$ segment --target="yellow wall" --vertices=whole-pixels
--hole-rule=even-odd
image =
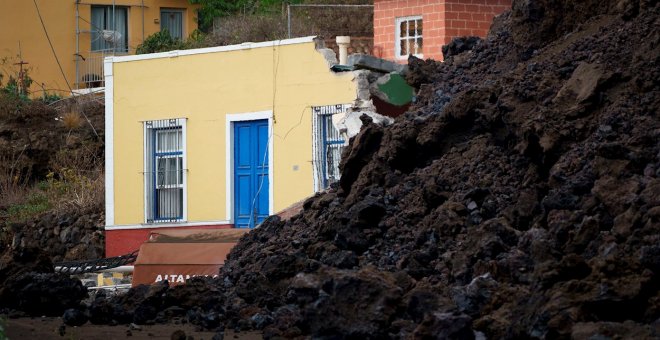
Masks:
[[[187,118],[188,221],[216,221],[229,219],[226,209],[226,155],[225,142],[226,114],[231,114],[274,110],[273,163],[270,170],[273,174],[274,212],[281,210],[313,193],[312,142],[312,119],[311,106],[351,103],[355,98],[356,92],[351,73],[335,74],[329,70],[325,60],[315,49],[313,42],[220,52],[147,60],[114,63],[114,155],[115,225],[144,223],[143,130],[142,121],[172,118]]]
[[[12,64],[19,61],[19,41],[22,59],[28,63],[30,75],[34,82],[30,89],[34,96],[42,96],[42,85],[50,93],[67,95],[68,88],[48,43],[34,4],[32,0],[0,0],[0,72],[6,74],[3,83],[7,81],[7,74],[15,74],[18,70]],[[87,60],[90,56],[91,44],[90,36],[91,5],[111,5],[113,0],[84,0],[78,6],[80,16],[79,25],[79,49],[76,48],[76,0],[36,0],[37,4],[50,38],[67,80],[71,87],[76,88],[76,51]],[[160,24],[154,21],[160,19],[160,8],[174,8],[185,9],[184,34],[187,35],[197,28],[196,11],[197,6],[191,5],[188,0],[115,0],[116,5],[130,6],[128,10],[129,53],[132,54],[145,37],[160,31]]]

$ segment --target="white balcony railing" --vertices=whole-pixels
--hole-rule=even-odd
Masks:
[[[76,63],[76,72],[77,76],[76,85],[77,89],[86,89],[101,88],[105,86],[104,81],[104,58],[109,56],[122,55],[126,55],[126,52],[120,52],[111,49],[107,50],[89,51],[85,55],[79,54]]]

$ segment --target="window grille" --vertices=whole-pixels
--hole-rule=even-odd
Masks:
[[[422,20],[422,16],[414,16],[412,17],[404,17],[396,19],[396,52],[397,58],[404,58],[409,55],[413,55],[417,57],[421,57],[423,53]]]
[[[162,120],[145,122],[145,173],[146,219],[147,223],[179,221],[183,219],[184,187],[185,183],[183,135],[184,119],[168,119]]]
[[[339,180],[340,176],[339,166],[342,152],[345,146],[346,142],[341,136],[339,131],[335,127],[332,121],[332,116],[339,113],[345,113],[350,106],[349,104],[337,104],[339,105],[320,106],[312,107],[313,115],[314,137],[314,162],[316,178],[315,185],[317,190],[321,190],[326,188],[331,184]]]

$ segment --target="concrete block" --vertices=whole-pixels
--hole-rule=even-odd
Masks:
[[[323,56],[327,63],[329,68],[333,67],[333,66],[338,64],[337,56],[333,50],[328,48],[317,48],[317,52],[318,52]]]
[[[386,126],[391,125],[394,121],[394,119],[379,114],[373,111],[357,111],[349,110],[343,117],[341,120],[337,121],[333,120],[333,123],[344,139],[347,140],[358,134],[362,126],[362,122],[359,117],[365,114],[371,117],[374,123]]]
[[[404,75],[407,71],[407,65],[403,65],[369,55],[361,54],[353,54],[348,56],[348,60],[347,64],[350,66],[354,66],[357,69],[367,69],[371,70],[385,73],[396,72]]]

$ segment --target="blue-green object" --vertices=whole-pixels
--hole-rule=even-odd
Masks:
[[[413,89],[405,80],[400,74],[396,73],[389,73],[389,79],[383,83],[377,85],[379,90],[387,97],[386,101],[393,105],[400,106],[408,104],[412,101],[413,95]]]

